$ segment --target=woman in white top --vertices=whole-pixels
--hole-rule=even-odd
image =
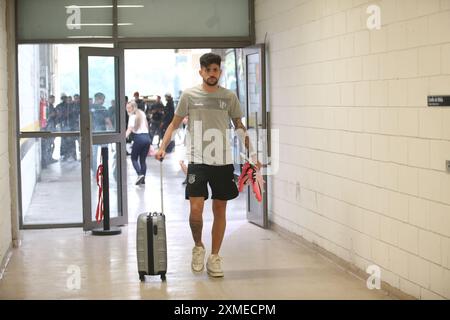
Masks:
[[[138,176],[136,181],[136,185],[145,184],[146,166],[146,159],[150,146],[150,142],[148,125],[145,113],[142,110],[138,109],[136,102],[132,101],[126,104],[126,109],[129,115],[128,126],[126,133],[127,139],[133,132],[133,142],[131,156],[133,166]]]

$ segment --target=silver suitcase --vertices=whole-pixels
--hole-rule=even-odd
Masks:
[[[166,281],[167,261],[167,248],[166,233],[165,216],[163,212],[163,203],[162,160],[160,166],[161,204],[161,212],[143,213],[138,216],[137,225],[137,237],[136,241],[138,270],[140,280],[145,282],[145,275],[160,275],[162,281]]]

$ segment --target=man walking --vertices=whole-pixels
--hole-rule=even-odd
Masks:
[[[203,80],[202,84],[184,91],[177,106],[174,118],[166,131],[159,151],[155,154],[155,158],[159,160],[163,159],[166,153],[166,149],[173,136],[173,131],[178,129],[184,117],[189,116],[189,125],[190,145],[188,149],[188,182],[186,186],[185,198],[190,201],[190,214],[189,221],[192,234],[195,245],[192,251],[192,271],[199,272],[203,270],[206,250],[202,241],[203,215],[204,201],[209,197],[207,185],[209,183],[212,193],[212,206],[214,217],[212,229],[212,238],[211,253],[207,259],[206,268],[209,275],[215,277],[220,277],[224,275],[219,254],[226,227],[226,211],[227,201],[236,198],[239,193],[234,178],[234,170],[230,143],[227,131],[230,127],[231,119],[241,140],[245,140],[246,148],[251,148],[249,141],[244,135],[246,130],[241,121],[242,113],[237,96],[231,91],[219,86],[218,82],[221,74],[221,57],[212,53],[207,53],[200,57],[201,68],[199,73]]]

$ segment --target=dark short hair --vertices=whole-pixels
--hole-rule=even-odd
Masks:
[[[99,92],[97,93],[93,96],[97,99],[101,98],[99,99],[105,99],[105,95],[103,93]]]
[[[201,67],[207,67],[212,64],[217,64],[220,68],[221,62],[221,58],[219,55],[212,53],[205,53],[207,54],[203,54],[200,58],[200,63]]]

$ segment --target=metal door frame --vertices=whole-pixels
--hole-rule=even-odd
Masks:
[[[80,71],[80,101],[81,105],[80,120],[82,175],[83,230],[87,231],[97,227],[102,227],[102,221],[100,224],[92,220],[91,195],[91,156],[92,145],[99,144],[118,143],[118,157],[120,173],[118,176],[119,180],[117,193],[118,201],[118,207],[119,217],[110,218],[110,225],[113,226],[128,224],[127,182],[126,167],[125,117],[122,109],[125,104],[124,79],[124,50],[119,48],[79,47]],[[117,121],[119,130],[115,132],[98,133],[92,136],[89,105],[88,58],[91,56],[115,57],[115,84]]]
[[[266,103],[266,79],[265,44],[256,44],[256,45],[244,48],[243,49],[245,60],[244,66],[245,70],[244,77],[245,75],[246,95],[246,108],[245,112],[246,120],[246,127],[249,128],[249,106],[248,73],[247,74],[248,58],[249,55],[258,54],[260,57],[260,63],[259,68],[261,79],[260,78],[261,84],[260,103],[262,115],[261,129],[267,130],[267,145],[263,146],[263,151],[262,149],[264,159],[260,160],[263,164],[267,164],[270,153],[270,131],[269,114]],[[248,221],[265,229],[269,228],[268,205],[268,200],[267,196],[268,188],[268,182],[267,175],[263,175],[265,183],[264,187],[264,191],[262,194],[262,211],[255,214],[250,212],[250,202],[255,201],[253,192],[249,186],[247,189],[247,217]],[[255,146],[256,151],[259,152],[258,139],[259,134],[258,132],[258,128],[256,128],[257,142]]]

